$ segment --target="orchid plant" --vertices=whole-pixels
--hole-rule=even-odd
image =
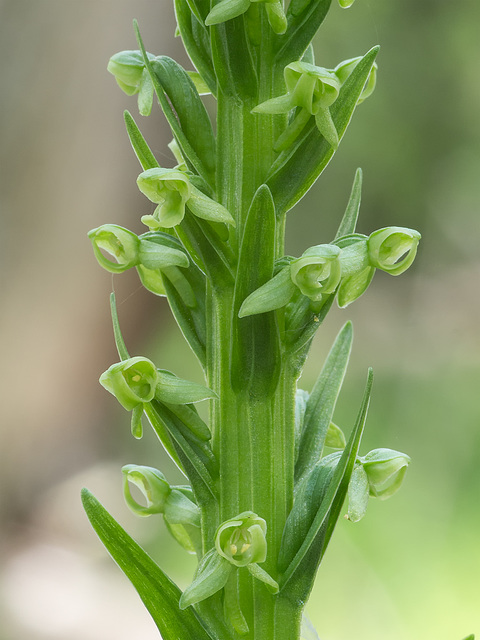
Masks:
[[[182,592],[157,564],[144,552],[86,489],[83,494],[85,510],[102,542],[135,587],[165,640],[293,640],[301,638],[304,606],[340,515],[355,523],[364,517],[370,498],[387,499],[399,489],[410,461],[408,455],[385,448],[359,455],[372,385],[372,371],[368,371],[364,395],[348,438],[332,419],[352,348],[352,326],[348,321],[340,331],[313,388],[308,392],[297,386],[312,340],[335,301],[343,309],[365,293],[378,269],[397,277],[412,265],[420,238],[418,231],[394,226],[371,231],[368,235],[355,231],[361,200],[362,172],[357,170],[346,209],[334,239],[319,239],[299,257],[284,255],[286,216],[312,186],[333,157],[357,106],[372,94],[376,81],[378,47],[329,69],[317,65],[311,43],[330,8],[331,0],[248,0],[174,0],[178,30],[194,69],[186,70],[170,57],[147,52],[135,22],[138,49],[114,54],[107,67],[127,96],[137,95],[140,115],[149,116],[155,97],[171,129],[172,167],[161,167],[130,112],[125,112],[126,131],[141,168],[136,184],[146,198],[142,223],[149,229],[140,235],[114,224],[104,224],[88,233],[100,266],[115,274],[135,268],[143,285],[156,296],[164,297],[204,373],[204,385],[181,379],[143,355],[131,356],[122,338],[113,293],[110,305],[119,359],[104,372],[99,381],[131,415],[132,435],[142,438],[144,414],[163,447],[185,477],[185,485],[172,486],[160,470],[132,463],[122,468],[126,503],[138,516],[162,516],[169,531],[185,551],[197,555],[198,565],[190,585]],[[201,97],[209,93],[216,99],[216,134]],[[208,419],[203,420],[195,406],[201,401],[209,404]],[[346,9],[352,0],[339,0]]]

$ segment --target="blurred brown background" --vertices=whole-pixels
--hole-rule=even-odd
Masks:
[[[165,302],[142,291],[134,274],[112,277],[96,265],[85,232],[109,221],[142,231],[139,219],[150,207],[134,186],[139,169],[123,128],[122,110],[128,107],[136,117],[135,99],[123,95],[105,69],[109,57],[118,50],[136,48],[131,22],[136,16],[149,51],[171,55],[191,69],[177,38],[171,2],[144,0],[3,0],[0,4],[0,185],[0,247],[2,384],[0,532],[0,640],[125,640],[131,637],[152,640],[159,636],[133,591],[96,540],[80,508],[79,489],[86,484],[183,587],[191,579],[192,559],[179,563],[174,545],[154,518],[139,521],[128,513],[121,495],[120,466],[130,462],[159,466],[174,483],[177,479],[151,433],[138,443],[129,436],[129,418],[97,384],[98,375],[115,360],[107,296],[115,287],[124,334],[132,352],[144,353],[178,374],[199,379],[198,368],[172,323]],[[340,522],[308,610],[322,640],[407,640],[421,638],[457,640],[480,629],[480,490],[479,317],[480,157],[479,8],[473,0],[434,0],[391,2],[358,0],[348,12],[334,7],[316,43],[317,63],[327,68],[381,43],[379,82],[375,95],[359,109],[334,161],[292,216],[287,251],[297,255],[313,243],[328,242],[343,211],[357,165],[364,169],[364,195],[359,230],[366,233],[390,224],[416,227],[424,235],[414,268],[398,280],[379,273],[367,294],[348,310],[332,312],[318,336],[301,384],[309,389],[336,332],[348,317],[354,321],[357,342],[335,421],[350,429],[368,364],[376,370],[375,390],[362,453],[380,445],[406,451],[413,459],[403,490],[388,503],[371,502],[366,519],[357,525]],[[158,157],[171,167],[167,126],[158,110],[140,126]]]

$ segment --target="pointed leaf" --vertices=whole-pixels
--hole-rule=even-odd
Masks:
[[[361,201],[361,196],[363,176],[361,168],[357,168],[349,200],[345,212],[334,239],[337,240],[341,237],[355,233],[356,224],[358,218]]]
[[[267,588],[271,593],[276,594],[279,592],[279,586],[277,582],[263,569],[256,563],[252,563],[247,565],[247,569],[253,577],[264,583]]]
[[[351,323],[347,322],[339,333],[310,395],[308,400],[304,418],[304,425],[299,447],[299,452],[295,472],[297,481],[309,473],[320,459],[337,400],[344,378],[351,350],[353,337],[353,331]]]
[[[204,443],[211,439],[211,433],[208,427],[198,414],[198,413],[193,405],[171,404],[164,402],[165,406],[176,415],[187,429],[183,434],[193,443]]]
[[[216,393],[201,384],[179,378],[170,371],[159,369],[158,375],[159,384],[155,395],[157,399],[163,402],[173,404],[188,404],[218,397]]]
[[[231,376],[233,387],[239,389],[254,389],[259,396],[275,388],[277,381],[278,367],[280,359],[279,352],[279,333],[275,314],[265,313],[251,317],[239,317],[238,310],[247,296],[270,280],[273,274],[275,254],[275,238],[276,220],[274,204],[268,187],[262,184],[256,192],[248,212],[241,244],[238,262],[238,275],[235,286],[233,318],[232,322],[233,340]]]
[[[263,285],[251,293],[244,301],[239,310],[239,317],[241,318],[256,314],[260,314],[280,308],[288,304],[297,289],[291,278],[290,271],[290,266],[286,266],[275,276]]]
[[[279,65],[282,68],[294,60],[301,59],[326,16],[331,4],[331,0],[292,0],[289,5],[287,12],[288,26],[287,30],[283,36],[279,39],[279,51],[276,58]]]
[[[210,470],[207,468],[204,453],[200,448],[188,440],[182,432],[183,425],[177,416],[166,406],[154,400],[151,404],[154,413],[158,422],[164,426],[168,433],[175,443],[176,450],[194,490],[198,503],[205,505],[217,498],[217,491]]]
[[[188,307],[182,297],[168,279],[164,279],[164,285],[171,310],[180,329],[187,342],[203,367],[205,366],[206,360],[205,292],[205,277],[196,267],[190,266],[189,271],[189,279],[195,292],[197,305],[193,308]],[[194,277],[193,270],[195,270],[198,284],[194,287]]]
[[[193,581],[185,590],[181,597],[179,605],[182,611],[191,605],[199,602],[213,595],[224,587],[234,568],[227,560],[219,555],[214,547],[201,560],[194,577]]]
[[[171,439],[170,435],[163,422],[160,420],[151,403],[144,404],[144,411],[150,424],[169,456],[181,472],[186,476],[185,470]]]
[[[217,91],[216,79],[213,67],[208,30],[204,24],[204,18],[210,9],[210,3],[206,1],[205,15],[199,20],[192,12],[189,5],[189,0],[174,0],[176,18],[184,46],[193,64],[200,74],[214,96],[216,95]]]
[[[369,368],[366,386],[361,406],[356,421],[347,445],[340,458],[323,500],[307,535],[298,551],[282,577],[280,584],[281,588],[301,599],[306,598],[312,587],[315,574],[326,550],[344,502],[357,456],[364,428],[368,410],[373,380],[373,372]],[[288,584],[291,579],[291,585]]]
[[[211,640],[211,636],[202,625],[196,613],[191,609],[184,611],[180,610],[179,605],[181,591],[143,550],[123,529],[87,489],[83,489],[82,494],[83,504],[88,517],[95,531],[115,561],[132,583],[156,624],[164,640]]]
[[[118,353],[121,360],[126,360],[130,357],[123,338],[120,327],[119,322],[117,309],[116,304],[116,299],[115,294],[113,291],[110,295],[110,305],[113,328],[115,341]]]
[[[143,169],[146,170],[160,166],[153,154],[130,113],[126,109],[124,112],[124,118],[127,131],[131,144],[140,163]]]
[[[185,110],[186,105],[192,102],[191,94],[187,97],[181,95],[180,91],[185,88],[185,84],[189,84],[192,91],[196,93],[193,83],[186,72],[178,64],[173,73],[169,74],[170,67],[165,71],[165,65],[158,64],[154,70],[146,53],[136,20],[134,26],[136,32],[138,44],[143,56],[145,65],[150,75],[158,100],[187,164],[194,171],[204,178],[207,183],[213,184],[211,170],[212,158],[208,159],[207,164],[204,164],[206,158],[201,158],[198,154],[199,149],[206,152],[210,145],[205,146],[204,137],[200,136],[202,143],[195,148],[192,139],[197,135],[192,129],[194,122],[187,123],[188,115]],[[171,85],[174,76],[177,80],[186,80],[177,87]],[[172,107],[169,101],[171,101],[175,109],[180,105],[181,113],[181,120]],[[206,116],[211,129],[211,124],[207,114]],[[164,88],[162,82],[165,82],[168,86]],[[195,95],[200,100],[198,94]],[[202,125],[207,124],[202,121]]]
[[[179,122],[180,126],[188,141],[205,167],[211,180],[207,180],[213,187],[215,179],[215,139],[211,122],[206,109],[198,93],[194,83],[185,70],[174,60],[167,56],[159,56],[154,59],[151,64],[153,70],[170,101]]]

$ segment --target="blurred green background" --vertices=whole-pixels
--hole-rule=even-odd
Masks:
[[[149,432],[140,443],[129,436],[129,418],[97,384],[98,375],[116,358],[110,326],[108,293],[116,289],[122,326],[131,352],[148,355],[177,374],[198,379],[201,373],[173,325],[164,301],[142,291],[134,274],[113,277],[97,268],[85,232],[110,221],[141,231],[140,216],[150,208],[134,185],[139,169],[123,128],[122,109],[136,110],[135,99],[123,95],[105,69],[109,56],[117,51],[136,47],[130,20],[138,18],[149,51],[171,55],[190,68],[178,39],[170,0],[4,0],[0,2],[1,226],[0,241],[2,392],[0,524],[0,640],[117,640],[158,638],[158,634],[138,598],[90,531],[79,502],[80,486],[88,486],[182,586],[188,584],[194,566],[190,557],[179,563],[176,549],[156,519],[136,520],[122,504],[120,466],[132,462],[160,467],[173,483],[179,479]],[[389,224],[415,227],[424,235],[414,268],[397,280],[379,272],[368,293],[346,311],[333,310],[316,339],[300,385],[309,390],[335,335],[345,320],[353,319],[356,337],[351,365],[335,418],[348,431],[358,408],[367,365],[375,368],[376,382],[362,453],[379,446],[408,452],[413,460],[402,491],[386,503],[371,501],[366,519],[356,525],[340,521],[307,611],[322,640],[460,640],[470,632],[480,633],[480,362],[479,317],[480,157],[479,6],[474,0],[359,1],[347,12],[335,6],[316,40],[317,63],[327,68],[381,44],[379,82],[375,95],[359,108],[335,159],[290,218],[288,252],[297,255],[310,245],[329,241],[342,214],[357,165],[364,169],[364,193],[359,230],[366,233]],[[173,165],[166,145],[171,137],[158,109],[141,127],[160,160]]]

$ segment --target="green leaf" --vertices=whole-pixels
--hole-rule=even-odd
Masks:
[[[287,12],[288,26],[286,33],[279,39],[279,50],[276,57],[277,62],[282,68],[293,61],[301,59],[326,16],[331,4],[331,0],[292,0],[289,5]]]
[[[212,54],[213,62],[219,88],[225,96],[237,97],[243,100],[250,100],[257,97],[258,85],[257,74],[253,62],[249,41],[246,34],[245,15],[241,16],[220,24],[210,27]]]
[[[180,590],[133,539],[123,529],[87,489],[82,489],[82,501],[88,517],[95,531],[116,563],[132,583],[153,619],[164,640],[211,640],[211,637],[192,608],[187,611],[180,610],[179,605],[181,594]]]
[[[205,277],[201,273],[196,266],[190,266],[188,272],[189,280],[195,292],[197,305],[194,308],[188,307],[180,294],[167,278],[163,282],[171,310],[187,342],[203,367],[205,366],[206,360],[206,332],[205,309]],[[195,280],[198,283],[194,286]]]
[[[353,336],[353,331],[351,323],[347,322],[339,333],[310,395],[308,400],[304,418],[303,429],[299,447],[299,452],[295,470],[295,474],[297,481],[306,476],[314,467],[320,459],[339,393],[342,385],[351,351]]]
[[[266,181],[272,192],[278,216],[290,209],[303,197],[326,167],[334,154],[334,150],[317,129],[313,123],[306,126],[297,143],[280,155],[272,167],[269,177]],[[330,107],[330,113],[340,140],[343,136],[352,116],[379,49],[379,47],[374,47],[363,57],[354,70],[342,86],[338,98]]]
[[[165,406],[176,415],[187,429],[184,434],[191,442],[198,443],[204,443],[211,439],[211,433],[208,427],[200,417],[197,411],[193,405],[176,404],[172,404],[164,402]]]
[[[163,422],[159,418],[151,403],[144,404],[144,411],[149,421],[149,422],[164,448],[169,456],[178,468],[185,476],[187,475],[185,471],[182,463],[174,446],[170,435]]]
[[[198,102],[195,106],[195,113],[200,119],[198,123],[188,117],[187,105],[192,105],[195,99],[191,96],[195,94],[202,108],[204,108],[192,82],[185,71],[179,65],[169,58],[173,64],[165,62],[164,56],[161,63],[157,57],[155,70],[148,59],[138,27],[138,23],[134,20],[134,25],[139,46],[143,56],[145,65],[150,75],[158,100],[187,164],[190,168],[204,178],[207,183],[214,185],[214,180],[211,171],[215,156],[210,157],[209,150],[214,142],[211,130],[211,123],[206,112],[201,117]],[[203,132],[199,133],[198,128],[203,127]],[[175,113],[180,108],[180,114]],[[181,91],[189,92],[185,95]],[[211,139],[207,144],[206,139]],[[166,84],[165,89],[162,83]]]
[[[317,513],[321,506],[336,466],[340,458],[340,452],[328,456],[319,461],[308,475],[296,487],[293,507],[289,514],[284,528],[278,560],[278,567],[280,572],[286,571],[302,544],[311,527]]]
[[[363,176],[361,168],[357,168],[350,196],[344,215],[337,231],[334,241],[344,236],[352,234],[355,232],[361,201],[361,196]]]
[[[219,555],[214,547],[202,558],[199,564],[192,583],[186,588],[180,599],[179,607],[183,610],[213,595],[224,587],[234,568],[227,560]]]
[[[166,56],[159,56],[152,61],[151,66],[170,102],[176,115],[183,133],[207,170],[210,177],[209,184],[214,185],[215,181],[216,143],[210,118],[193,82],[186,70],[170,57]]]
[[[173,404],[188,404],[218,397],[216,393],[201,384],[179,378],[169,370],[158,369],[158,386],[155,394],[156,398],[162,402]]]
[[[300,548],[284,573],[280,582],[281,591],[285,590],[292,596],[304,602],[313,585],[315,574],[326,550],[344,502],[357,456],[364,428],[368,410],[373,380],[373,372],[369,368],[366,386],[361,406],[353,429],[347,445],[340,458],[323,500],[311,526]]]
[[[207,29],[204,24],[204,18],[210,9],[210,2],[205,2],[205,10],[199,7],[199,13],[204,13],[204,17],[200,20],[196,18],[189,5],[192,0],[174,0],[176,17],[182,40],[189,57],[214,96],[217,94],[217,84],[211,55],[209,34]]]
[[[155,400],[151,404],[154,413],[158,422],[163,425],[172,439],[175,443],[175,448],[190,481],[196,497],[199,504],[205,505],[217,498],[217,490],[211,473],[210,464],[211,461],[206,458],[205,453],[195,442],[193,443],[184,435],[185,427],[183,423],[170,408]]]
[[[118,353],[121,360],[126,360],[130,357],[123,338],[120,327],[119,322],[117,309],[116,304],[116,299],[114,291],[110,295],[110,306],[113,328],[115,341]]]
[[[124,118],[127,132],[133,149],[143,169],[146,170],[159,167],[160,166],[153,154],[130,113],[126,109],[124,112]]]
[[[243,302],[237,315],[241,318],[257,314],[262,314],[282,307],[289,303],[297,289],[291,278],[290,266],[288,265],[272,278],[260,287],[252,292]]]
[[[276,594],[279,592],[279,586],[277,582],[263,569],[256,563],[251,563],[246,567],[251,575],[255,578],[264,583],[267,588],[271,593]]]
[[[276,318],[273,313],[264,313],[250,317],[238,317],[238,310],[247,296],[270,280],[273,274],[275,254],[275,239],[276,217],[272,198],[268,187],[261,185],[255,194],[248,212],[240,249],[234,297],[234,310],[232,323],[233,341],[231,376],[233,388],[242,389],[250,389],[258,395],[268,394],[276,386],[280,360],[279,347],[279,333]]]

